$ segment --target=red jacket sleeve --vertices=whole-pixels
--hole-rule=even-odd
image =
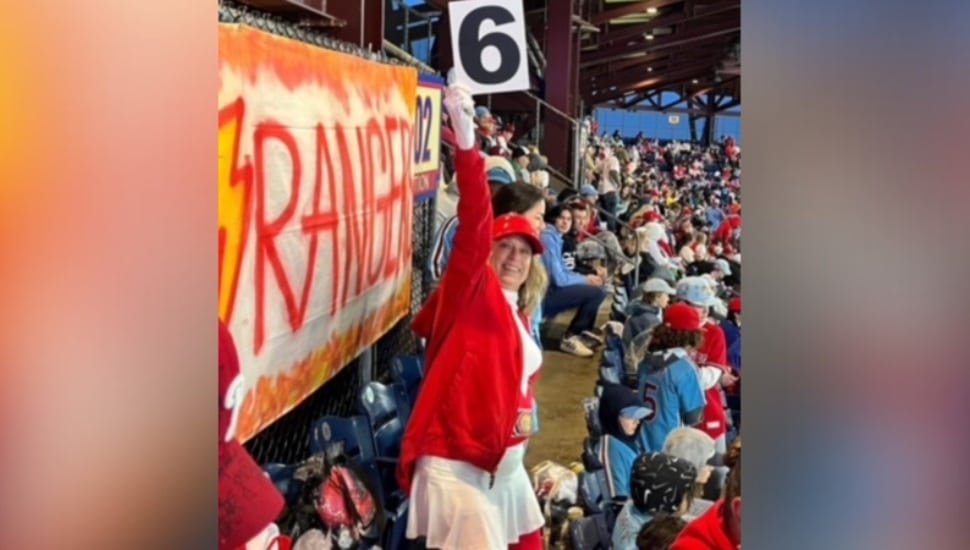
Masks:
[[[484,160],[477,149],[466,151],[458,150],[455,154],[456,180],[459,192],[457,211],[458,223],[448,263],[439,285],[419,311],[412,322],[412,328],[420,337],[428,339],[426,354],[429,367],[437,353],[447,330],[454,323],[454,318],[464,306],[476,287],[475,283],[485,271],[491,251],[491,230],[493,216],[490,191],[487,183]]]
[[[456,175],[459,197],[457,208],[458,227],[455,234],[453,246],[442,282],[451,272],[451,278],[468,283],[468,278],[485,266],[491,253],[491,229],[493,218],[490,191],[487,183],[484,160],[477,149],[456,151],[455,159]]]
[[[704,333],[704,340],[702,346],[702,352],[706,354],[707,362],[721,366],[728,366],[726,340],[722,327],[715,324],[708,324]]]

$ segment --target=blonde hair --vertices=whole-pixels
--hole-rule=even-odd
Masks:
[[[548,287],[549,278],[540,255],[533,255],[528,275],[525,281],[519,290],[519,308],[530,318],[538,307],[545,294]]]

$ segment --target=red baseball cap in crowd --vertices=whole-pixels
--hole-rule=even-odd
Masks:
[[[236,426],[244,389],[237,352],[232,337],[224,323],[219,321],[218,357],[219,367],[219,468],[218,472],[219,526],[219,550],[236,550],[243,547],[276,520],[284,505],[283,497],[242,445],[236,439]]]
[[[693,331],[701,330],[701,318],[699,312],[693,307],[685,303],[676,303],[665,309],[663,313],[663,322],[674,330]]]
[[[520,214],[511,213],[498,216],[493,222],[493,228],[492,237],[494,242],[508,236],[515,235],[524,238],[531,246],[535,254],[541,254],[543,251],[543,246],[536,234],[532,224],[527,218]]]
[[[741,313],[741,297],[735,297],[730,300],[728,305],[728,309],[730,312]]]

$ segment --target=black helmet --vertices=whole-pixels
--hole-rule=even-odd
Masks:
[[[689,461],[660,453],[651,453],[638,456],[634,462],[632,469],[630,492],[633,503],[639,511],[652,515],[663,513],[672,514],[678,511],[686,495],[690,494],[696,479],[696,469]]]

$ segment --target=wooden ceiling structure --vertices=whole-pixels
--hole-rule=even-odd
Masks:
[[[663,110],[685,103],[690,119],[706,118],[708,130],[715,114],[740,105],[740,0],[522,0],[526,11],[532,93],[575,119],[589,113],[594,106]],[[301,21],[322,27],[340,40],[380,50],[385,39],[406,49],[409,41],[433,37],[431,66],[443,73],[453,65],[447,0],[428,0],[410,10],[433,16],[433,24],[413,24],[398,19],[405,10],[393,9],[392,0],[238,0],[284,16],[284,11],[302,6]],[[562,117],[548,116],[544,118],[543,144],[552,165],[565,170],[570,157],[573,122]],[[536,101],[524,93],[501,94],[485,99],[497,110],[527,113],[535,110]],[[678,101],[662,103],[665,91],[677,93]]]

